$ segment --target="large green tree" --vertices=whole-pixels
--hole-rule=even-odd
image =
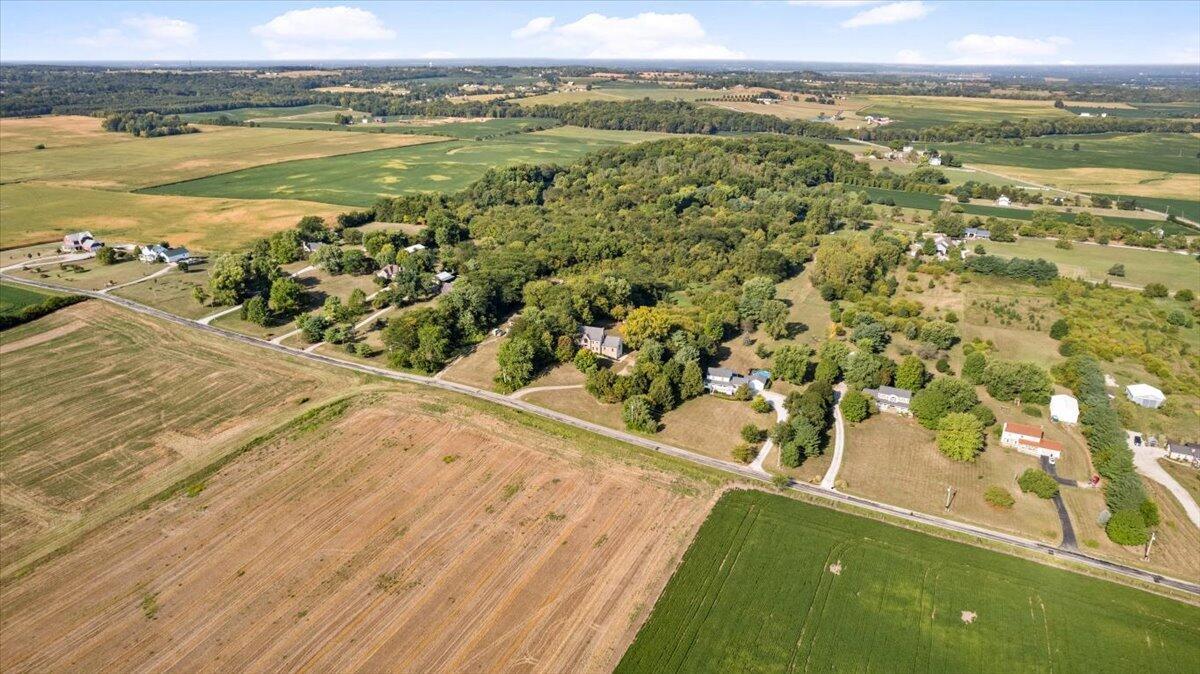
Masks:
[[[957,461],[973,461],[983,445],[983,425],[975,415],[967,413],[953,412],[943,416],[939,422],[936,442],[939,450],[948,457]]]

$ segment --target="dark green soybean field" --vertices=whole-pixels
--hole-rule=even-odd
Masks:
[[[797,672],[822,671],[941,672],[1195,672],[1200,664],[1200,608],[1116,584],[757,491],[733,491],[718,501],[616,672]]]

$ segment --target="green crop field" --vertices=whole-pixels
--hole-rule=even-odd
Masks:
[[[1200,662],[1200,608],[1101,580],[756,491],[725,493],[706,520],[616,672],[838,671],[929,671],[1182,672]]]
[[[53,294],[31,288],[10,283],[0,283],[0,315],[15,313],[25,307],[38,304],[53,296]]]
[[[730,93],[722,90],[696,89],[657,86],[642,84],[637,85],[614,82],[606,82],[593,85],[592,90],[582,91],[561,91],[519,99],[515,102],[525,106],[542,104],[553,105],[591,101],[628,101],[646,98],[659,101],[668,100],[694,101],[699,99],[714,98]]]
[[[1135,199],[1140,207],[1180,216],[1196,222],[1200,222],[1200,200],[1159,198],[1114,194],[1104,194],[1112,199]],[[1197,233],[1193,228],[1189,233]]]
[[[860,118],[866,115],[881,115],[893,118],[894,122],[887,128],[914,129],[963,122],[995,122],[1028,118],[1043,118],[1069,116],[1068,112],[1053,107],[1053,101],[995,99],[955,97],[874,95],[866,97],[870,104],[856,112]]]
[[[1134,103],[1126,107],[1105,107],[1093,106],[1086,103],[1068,103],[1066,109],[1070,112],[1077,114],[1086,112],[1098,116],[1106,113],[1108,117],[1125,118],[1195,118],[1200,117],[1200,104],[1193,102],[1176,102],[1172,103],[1152,104],[1148,103]]]
[[[328,120],[315,119],[278,119],[259,122],[261,127],[315,130],[328,130],[367,133],[397,133],[415,135],[445,136],[464,139],[480,139],[555,127],[560,125],[560,121],[543,118],[497,118],[480,121],[441,121],[434,118],[399,119],[383,123],[340,125],[334,123],[330,114]]]
[[[312,113],[336,111],[342,109],[335,106],[323,104],[308,105],[283,107],[249,107],[205,112],[189,113],[179,115],[182,120],[193,122],[201,122],[219,117],[223,115],[238,121],[247,121],[268,118],[285,117]]]
[[[1056,242],[1048,239],[1023,238],[1013,243],[989,242],[983,244],[988,253],[1006,257],[1041,258],[1058,264],[1061,275],[1083,278],[1097,282],[1107,280],[1141,286],[1154,282],[1162,283],[1172,290],[1187,288],[1200,292],[1200,264],[1193,256],[1162,251],[1115,246],[1076,243],[1068,250],[1056,248]],[[1124,264],[1126,271],[1126,277],[1107,277],[1107,271],[1115,264]]]
[[[1022,167],[1036,169],[1101,168],[1131,169],[1178,173],[1200,173],[1200,138],[1190,134],[1143,133],[1139,134],[1100,134],[1051,136],[1038,139],[1027,139],[1024,145],[1011,145],[1000,143],[961,143],[935,144],[939,150],[948,151],[963,162]],[[1055,149],[1031,147],[1032,142],[1053,143]],[[1071,150],[1075,142],[1081,146],[1078,151]]]
[[[492,167],[522,163],[568,163],[591,151],[615,145],[669,137],[665,134],[560,127],[542,132],[514,135],[481,141],[457,140],[406,148],[276,164],[148,189],[145,193],[191,196],[217,196],[248,199],[288,198],[354,206],[370,206],[377,198],[406,192],[439,191],[452,192],[464,188]]]

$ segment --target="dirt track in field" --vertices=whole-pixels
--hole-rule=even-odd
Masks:
[[[73,551],[0,590],[3,613],[2,671],[365,671],[611,671],[645,617],[711,503],[713,488],[576,449],[569,442],[413,394],[356,403],[341,417],[292,434],[247,453],[214,477],[192,498],[182,495],[105,527]]]

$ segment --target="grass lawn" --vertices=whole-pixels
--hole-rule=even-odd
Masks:
[[[1056,248],[1053,240],[1030,238],[1022,238],[1012,243],[988,242],[984,244],[987,253],[1006,257],[1041,258],[1058,264],[1060,275],[1075,277],[1097,282],[1107,279],[1113,282],[1143,286],[1153,282],[1161,283],[1173,290],[1184,288],[1200,291],[1200,265],[1192,256],[1157,250],[1075,243],[1070,250]],[[1124,264],[1126,273],[1125,277],[1109,277],[1106,272],[1115,264]]]
[[[1200,502],[1200,469],[1175,461],[1167,459],[1159,459],[1159,464],[1188,491],[1199,504]]]
[[[176,315],[195,320],[216,312],[218,309],[197,303],[193,295],[193,287],[207,287],[208,281],[207,264],[190,265],[189,271],[185,273],[175,269],[160,277],[113,291],[112,295],[135,301]]]
[[[53,262],[11,272],[13,275],[86,290],[97,291],[113,285],[123,284],[149,275],[161,269],[161,265],[144,263],[136,260],[128,260],[110,265],[101,265],[93,258],[76,262],[64,263]]]
[[[421,146],[264,166],[151,189],[148,193],[252,199],[273,198],[291,198],[354,206],[369,206],[381,196],[391,196],[407,192],[439,191],[454,192],[467,186],[491,167],[522,163],[568,163],[593,150],[620,144],[662,138],[667,134],[584,129],[573,127],[561,127],[543,132],[512,135],[482,141],[456,140]]]
[[[333,134],[301,130],[231,127],[205,127],[202,133],[157,138],[135,139],[131,142],[84,144],[61,148],[8,154],[0,168],[0,179],[7,183],[34,180],[52,181],[79,187],[90,187],[122,191],[188,180],[266,164],[346,154],[429,142],[433,138],[393,134]]]
[[[0,541],[5,577],[31,557],[45,554],[122,512],[221,455],[282,415],[289,417],[304,411],[303,403],[333,395],[358,377],[285,358],[265,357],[261,350],[172,326],[99,302],[88,301],[0,334],[4,373],[0,380],[0,446],[0,486],[5,494],[0,520],[6,535]]]
[[[30,287],[9,283],[0,282],[0,315],[12,314],[28,306],[36,305],[57,294]]]
[[[759,414],[753,411],[747,402],[730,400],[711,395],[702,395],[685,402],[675,409],[665,414],[662,419],[663,429],[655,437],[660,438],[663,442],[724,460],[732,460],[732,449],[743,442],[740,434],[741,427],[749,423],[768,430],[774,425],[774,415]]]
[[[494,379],[500,370],[497,360],[498,350],[506,338],[490,336],[483,341],[476,345],[471,352],[464,355],[447,367],[443,372],[442,377],[450,381],[466,384],[487,390],[495,390],[496,386]],[[534,382],[534,386],[540,385],[540,382]]]
[[[922,427],[913,419],[882,413],[856,425],[847,425],[846,449],[839,476],[846,484],[843,491],[929,514],[947,517],[1033,539],[1056,543],[1061,540],[1060,526],[1051,501],[1020,492],[1015,479],[1024,469],[1038,466],[1037,459],[1000,446],[994,437],[989,436],[987,449],[971,463],[953,461],[939,452],[934,442],[934,433]],[[1016,501],[1011,509],[1000,511],[983,500],[984,491],[993,484],[1008,489]],[[949,514],[944,508],[948,484],[957,490]]]
[[[325,112],[333,113],[344,109],[339,107],[325,104],[313,104],[309,105],[280,107],[251,107],[226,110],[189,113],[179,115],[184,121],[199,122],[218,118],[223,115],[238,121],[245,121],[289,117],[307,114]]]
[[[1177,672],[1200,659],[1200,610],[1196,606],[1013,557],[757,491],[726,492],[710,514],[615,672],[840,671],[1108,671]]]
[[[51,240],[61,241],[63,234],[87,229],[109,243],[140,242],[167,240],[174,245],[183,245],[194,251],[209,252],[240,249],[255,239],[295,225],[304,215],[319,215],[331,221],[344,209],[326,204],[283,199],[248,200],[151,195],[30,182],[0,185],[0,210],[4,215],[4,226],[0,234],[0,246],[20,246]]]
[[[1068,112],[1054,107],[1052,101],[957,97],[873,95],[866,97],[868,105],[858,110],[859,116],[871,115],[891,117],[894,121],[888,128],[914,129],[963,122],[983,123],[1026,118],[1045,118],[1071,116]]]

